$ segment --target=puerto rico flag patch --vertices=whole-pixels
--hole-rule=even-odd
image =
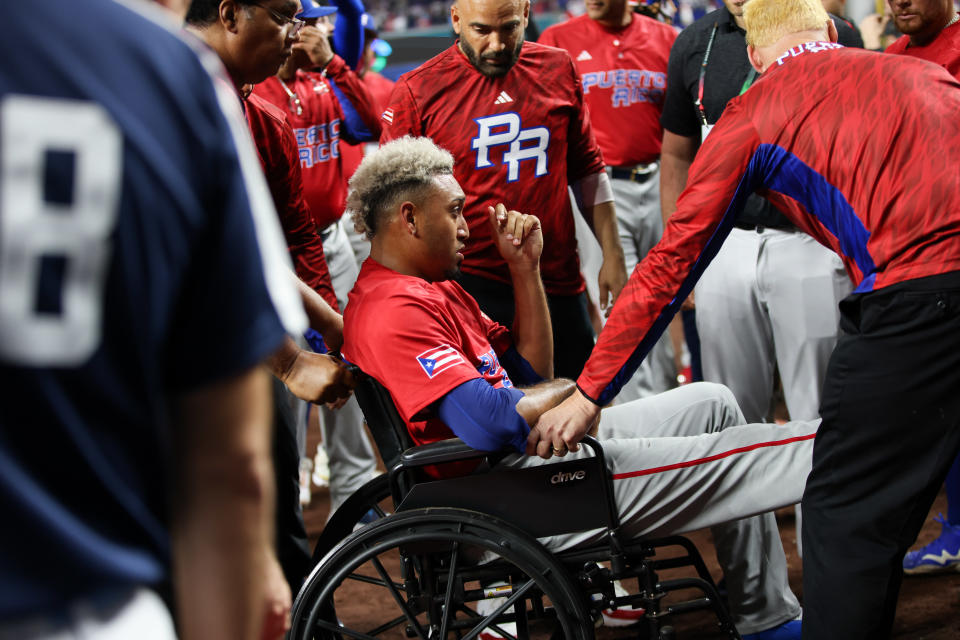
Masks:
[[[439,346],[428,350],[417,356],[417,361],[430,379],[457,364],[464,362],[463,356],[455,349],[445,344]]]

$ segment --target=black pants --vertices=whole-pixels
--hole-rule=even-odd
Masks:
[[[816,437],[812,468],[803,499],[803,639],[883,639],[890,635],[902,576],[902,558],[919,532],[930,507],[960,446],[960,272],[901,283],[872,293],[851,295],[841,303],[843,333],[829,363],[822,398],[822,424]]]
[[[546,296],[553,329],[554,357],[554,376],[575,379],[581,372],[593,348],[595,337],[587,308],[586,295],[582,293],[574,296]],[[477,276],[460,272],[456,281],[476,299],[480,307],[489,317],[508,328],[512,327],[515,312],[512,286]]]
[[[311,566],[311,555],[299,500],[299,471],[300,457],[296,431],[296,418],[291,408],[290,391],[275,377],[271,376],[273,383],[274,425],[272,449],[276,488],[276,545],[278,560],[295,597]]]

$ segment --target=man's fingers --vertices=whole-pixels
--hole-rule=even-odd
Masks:
[[[553,456],[553,452],[551,442],[547,440],[541,440],[537,446],[537,453],[540,457],[545,459],[549,459]]]
[[[524,235],[525,237],[534,231],[539,227],[539,221],[537,217],[533,215],[526,215],[524,222]]]
[[[513,242],[515,246],[521,244],[524,237],[524,225],[526,216],[517,212],[510,212],[512,216],[510,227],[510,232],[513,237]]]
[[[344,365],[340,365],[342,372],[342,377],[341,381],[344,386],[349,390],[356,388],[356,379],[352,370]]]

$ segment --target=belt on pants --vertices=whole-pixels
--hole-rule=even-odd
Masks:
[[[734,227],[745,230],[761,233],[768,229],[776,230],[789,233],[798,231],[797,227],[792,225],[786,226],[772,226],[760,224],[741,222],[734,222]]]
[[[641,164],[631,167],[609,167],[610,171],[610,175],[612,179],[626,180],[638,183],[643,183],[656,173],[659,166],[659,162],[655,161],[647,164]]]

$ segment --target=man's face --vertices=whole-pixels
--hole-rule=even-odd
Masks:
[[[627,0],[587,0],[586,5],[586,12],[589,18],[596,20],[602,23],[614,25],[622,22],[626,10]]]
[[[743,13],[743,7],[747,2],[749,0],[723,0],[725,5],[728,10],[732,15],[737,17],[741,17]]]
[[[420,269],[424,278],[432,282],[453,278],[458,272],[463,259],[462,251],[469,234],[467,224],[463,216],[464,194],[455,178],[451,175],[442,175],[433,177],[433,187],[418,206],[417,235],[420,240]]]
[[[946,24],[951,19],[953,12],[952,0],[888,0],[896,27],[903,33],[912,37],[931,38],[937,34]]]
[[[520,54],[529,11],[529,0],[459,0],[451,7],[451,17],[454,30],[460,37],[459,47],[477,70],[489,77],[504,76],[516,62]]]
[[[256,84],[275,74],[291,53],[292,47],[297,38],[297,33],[288,19],[294,18],[300,8],[300,3],[293,0],[263,0],[258,4],[238,5],[237,18],[237,35],[236,50],[237,66],[242,68],[243,77],[242,82]]]

